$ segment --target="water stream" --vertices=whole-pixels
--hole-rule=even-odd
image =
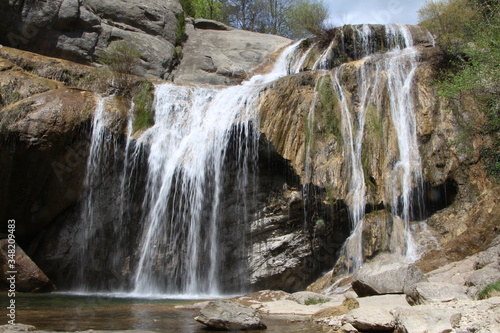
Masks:
[[[133,115],[130,111],[125,149],[114,160],[123,160],[115,192],[120,214],[114,218],[113,235],[120,235],[110,247],[111,258],[106,259],[107,269],[116,273],[117,287],[106,285],[107,289],[116,292],[126,292],[133,296],[183,295],[188,298],[213,297],[228,289],[242,292],[248,284],[245,262],[231,262],[230,255],[245,259],[246,235],[250,223],[258,174],[259,96],[269,83],[281,77],[301,71],[316,44],[300,51],[298,42],[283,50],[270,73],[256,76],[240,85],[226,88],[186,86],[165,83],[155,86],[155,124],[135,139],[131,138]],[[370,107],[380,108],[377,103],[386,92],[390,103],[390,113],[397,139],[398,153],[392,172],[383,185],[395,224],[401,223],[402,237],[396,237],[391,249],[413,260],[416,255],[410,228],[412,201],[421,185],[421,165],[416,138],[416,127],[411,90],[417,64],[416,53],[407,27],[400,25],[386,25],[386,43],[391,49],[382,57],[372,54],[375,50],[371,27],[363,24],[353,30],[361,48],[354,52],[360,57],[356,71],[356,102],[352,98],[342,78],[346,64],[330,69],[333,41],[316,59],[312,69],[324,69],[321,75],[329,78],[332,88],[340,103],[341,125],[348,191],[347,200],[352,231],[342,250],[351,271],[363,264],[363,228],[367,195],[363,156],[367,112]],[[106,98],[100,98],[95,115],[85,182],[86,194],[82,201],[82,219],[86,224],[78,238],[81,247],[79,271],[74,290],[85,292],[99,290],[103,285],[92,288],[93,272],[88,270],[97,254],[96,238],[104,239],[105,235],[96,235],[96,213],[99,209],[99,185],[105,177],[103,163],[116,143],[105,128],[106,118],[103,112]],[[239,208],[235,214],[241,218],[228,230],[222,228],[224,212],[221,197],[229,186]],[[142,162],[145,166],[141,213],[135,217],[128,213],[138,169]],[[312,154],[308,145],[305,169],[306,183],[313,179]],[[223,240],[229,238],[238,246],[238,254],[227,254]],[[318,99],[316,95],[313,99],[308,117],[308,124],[315,124],[314,111]],[[129,271],[130,281],[121,281],[120,271]],[[231,286],[225,285],[228,280],[221,274],[237,277],[231,281]]]

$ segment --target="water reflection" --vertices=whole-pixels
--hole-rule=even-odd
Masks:
[[[16,322],[33,325],[40,330],[65,331],[104,330],[133,330],[175,333],[201,333],[216,332],[206,329],[192,318],[197,315],[197,310],[188,310],[176,309],[175,305],[185,305],[194,303],[200,300],[145,299],[55,294],[24,294],[16,293]],[[291,333],[316,333],[323,332],[322,328],[308,322],[292,322],[266,317],[264,321],[269,328],[264,331],[251,331],[255,332],[278,333],[284,332]],[[0,304],[8,304],[7,294],[0,294]]]

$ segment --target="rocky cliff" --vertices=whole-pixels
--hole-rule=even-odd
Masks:
[[[355,255],[368,261],[379,253],[389,251],[407,255],[409,246],[405,234],[407,225],[424,271],[485,249],[498,232],[498,186],[487,176],[479,150],[489,144],[488,136],[475,137],[466,143],[460,141],[460,129],[454,114],[436,94],[432,84],[444,55],[418,26],[409,28],[414,47],[410,53],[390,54],[393,49],[404,52],[403,36],[393,39],[387,37],[393,30],[379,26],[346,27],[336,30],[327,46],[304,41],[290,58],[290,75],[263,86],[256,101],[246,101],[246,105],[258,105],[257,117],[243,127],[237,120],[228,132],[220,188],[220,222],[218,238],[222,252],[218,266],[220,280],[226,291],[250,288],[302,289],[336,264],[338,271],[356,266]],[[1,180],[5,185],[0,193],[1,219],[17,219],[18,241],[58,288],[73,288],[85,276],[90,290],[129,290],[134,286],[135,268],[141,260],[136,249],[142,246],[141,223],[144,219],[144,199],[148,194],[148,173],[152,146],[142,135],[144,128],[131,135],[130,118],[131,97],[108,96],[113,75],[104,70],[3,47],[0,64],[0,96]],[[265,59],[289,42],[284,38],[235,31],[212,21],[189,21],[183,61],[173,74],[178,83],[235,84],[265,65]],[[75,1],[79,20],[92,11],[100,20],[95,47],[109,24],[117,34],[144,33],[168,41],[170,29],[142,6],[122,17],[118,2]],[[393,97],[401,87],[406,106],[412,110],[414,130],[413,157],[405,164]],[[156,280],[166,277],[179,284],[176,264],[188,245],[180,244],[175,249],[156,253],[152,262]],[[102,106],[107,125],[101,134],[101,163],[88,175],[98,106]],[[27,1],[20,8],[11,4],[6,7],[17,20],[34,20],[47,3],[33,12],[35,4]],[[61,17],[49,16],[45,27],[53,38],[64,31]],[[185,97],[213,93],[188,86],[180,88],[179,103],[192,104]],[[89,228],[81,207],[92,197],[92,219],[98,223]],[[165,77],[165,65],[150,71],[145,63],[139,75]],[[361,221],[360,240],[346,242],[357,226],[352,221]],[[74,2],[62,1],[49,3],[63,13]],[[210,201],[202,201],[204,222],[211,219]],[[74,49],[52,55],[73,54],[75,60],[91,62]],[[197,50],[211,40],[217,40],[219,48]],[[142,87],[150,81],[134,76],[132,86]],[[240,47],[233,40],[248,36],[252,43]],[[208,181],[205,200],[213,200],[211,192],[216,185]],[[362,244],[361,252],[354,254],[345,244]],[[469,117],[482,118],[470,100]],[[209,250],[195,265],[206,266]],[[239,158],[252,150],[257,160]],[[183,197],[172,196],[172,206],[183,202]],[[390,83],[402,77],[403,83],[399,89]],[[44,45],[29,45],[42,54]],[[406,62],[391,62],[399,54]],[[149,24],[137,19],[147,14]],[[89,177],[99,180],[89,187]],[[171,266],[160,264],[170,257]],[[389,43],[399,38],[401,45]],[[241,173],[248,175],[241,184]],[[393,179],[402,179],[394,187]],[[329,275],[326,286],[333,283]],[[88,270],[83,276],[81,266]]]

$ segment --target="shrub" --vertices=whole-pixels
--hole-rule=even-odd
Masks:
[[[488,285],[482,290],[477,295],[479,299],[484,299],[492,297],[496,295],[500,295],[500,280],[496,282]]]
[[[111,42],[106,49],[104,49],[97,52],[99,62],[105,65],[113,72],[115,81],[114,86],[118,91],[119,93],[126,94],[130,91],[130,75],[139,62],[142,55],[137,46],[124,40]]]

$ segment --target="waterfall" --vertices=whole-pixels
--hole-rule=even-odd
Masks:
[[[370,39],[371,33],[368,26],[361,26],[356,30],[362,42],[363,49],[359,54],[369,54],[359,62],[359,67],[356,72],[357,84],[355,95],[358,96],[356,102],[347,96],[341,78],[346,65],[345,64],[331,70],[330,75],[334,90],[340,101],[345,160],[348,171],[348,191],[346,200],[349,208],[349,214],[352,230],[341,251],[349,271],[355,271],[363,262],[363,226],[366,202],[366,189],[362,158],[364,133],[367,108],[383,98],[385,87],[390,103],[390,112],[397,138],[399,160],[395,162],[391,175],[385,181],[386,192],[389,193],[389,203],[393,215],[395,235],[390,236],[393,240],[391,250],[405,255],[410,260],[416,260],[416,252],[410,229],[411,207],[415,189],[419,191],[421,187],[421,165],[417,142],[415,114],[411,94],[412,83],[417,66],[416,55],[410,33],[404,25],[386,25],[387,44],[393,48],[380,60],[370,55],[372,51]],[[396,234],[402,232],[401,236]]]
[[[221,216],[220,198],[224,187],[224,168],[232,136],[237,136],[236,157],[240,166],[234,185],[238,191],[237,196],[242,202],[243,210],[237,237],[244,237],[242,230],[248,226],[246,207],[246,188],[249,182],[249,164],[257,158],[258,122],[256,103],[262,88],[268,83],[287,74],[289,65],[287,58],[297,47],[298,43],[284,50],[270,73],[256,76],[241,85],[222,89],[182,86],[165,83],[155,88],[155,125],[149,129],[139,138],[139,142],[149,147],[147,184],[143,205],[142,234],[138,251],[139,257],[134,279],[134,293],[143,295],[158,294],[214,295],[220,293],[220,262],[223,256],[219,245]]]
[[[89,271],[88,267],[92,266],[92,259],[95,255],[94,238],[94,232],[97,228],[98,220],[95,215],[95,208],[99,200],[101,194],[98,188],[102,180],[102,163],[109,149],[109,134],[106,127],[106,121],[104,109],[107,98],[99,96],[96,102],[96,108],[93,119],[89,153],[86,165],[86,173],[84,181],[84,195],[80,202],[80,214],[81,220],[85,222],[85,226],[75,236],[76,243],[79,244],[78,249],[78,259],[82,261],[78,268],[76,286],[81,291],[89,291],[92,275]]]

